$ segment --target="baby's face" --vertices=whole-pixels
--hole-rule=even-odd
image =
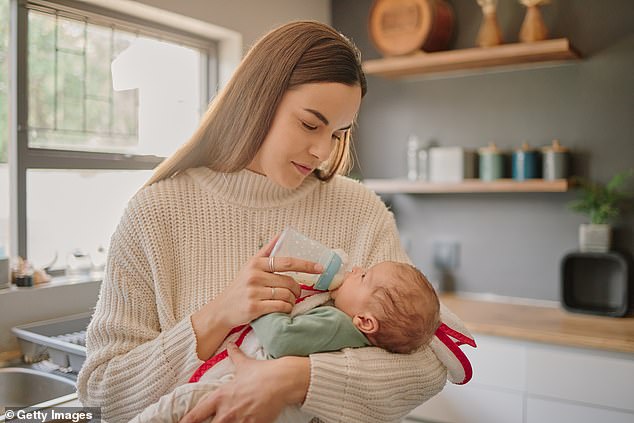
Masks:
[[[372,297],[372,293],[377,284],[383,284],[394,279],[393,272],[392,263],[384,262],[371,267],[366,271],[359,267],[354,267],[345,277],[340,287],[331,292],[331,296],[334,301],[336,307],[352,317],[359,314],[367,308],[366,306]]]
[[[369,290],[364,282],[367,274],[364,270],[359,267],[354,267],[351,271],[347,273],[343,281],[339,287],[331,292],[331,296],[334,301],[336,307],[345,313],[352,317],[358,313],[358,311],[362,309],[365,304],[367,294],[364,293]]]

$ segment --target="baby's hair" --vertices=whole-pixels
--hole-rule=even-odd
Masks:
[[[391,262],[398,266],[392,277],[399,283],[384,283],[387,281],[377,281],[373,295],[374,301],[370,301],[369,308],[379,322],[379,330],[369,336],[370,341],[375,345],[396,353],[410,353],[429,342],[440,324],[439,311],[440,306],[438,298],[434,289],[423,273],[413,266],[405,263]]]

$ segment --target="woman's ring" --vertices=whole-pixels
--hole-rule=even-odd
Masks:
[[[275,287],[271,287],[271,299],[272,301],[275,297],[275,292],[276,288]]]
[[[269,271],[270,273],[274,273],[275,272],[274,265],[274,256],[270,256],[268,262],[269,267]]]

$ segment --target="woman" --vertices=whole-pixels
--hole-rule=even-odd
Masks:
[[[325,24],[304,21],[283,25],[263,37],[248,53],[228,84],[213,102],[195,134],[178,152],[159,166],[150,181],[132,198],[112,239],[105,278],[87,337],[88,356],[78,379],[79,398],[87,405],[100,406],[108,422],[126,421],[188,379],[198,366],[213,354],[231,328],[249,322],[266,312],[289,312],[300,289],[292,279],[273,272],[288,271],[319,273],[322,269],[310,262],[287,258],[268,259],[276,234],[289,225],[324,244],[347,251],[351,262],[366,267],[385,260],[410,262],[400,244],[394,219],[378,197],[358,183],[341,176],[347,169],[351,128],[366,88],[358,51],[351,42]],[[248,359],[236,351],[229,351],[236,365],[235,379],[210,395],[187,419],[194,421],[215,414],[214,421],[273,421],[285,405],[297,404],[325,421],[362,422],[397,421],[410,410],[440,391],[446,382],[446,369],[428,347],[411,355],[389,354],[379,348],[365,348],[313,355],[308,358],[290,357],[260,362]]]

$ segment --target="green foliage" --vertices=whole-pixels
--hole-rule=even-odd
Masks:
[[[29,145],[36,141],[39,147],[54,147],[58,145],[84,144],[98,136],[107,139],[107,143],[136,144],[137,124],[137,92],[133,90],[114,93],[110,73],[111,55],[121,53],[135,38],[135,34],[64,18],[56,18],[52,15],[30,10],[28,24],[28,77],[29,81],[28,98],[28,128],[38,130],[38,137],[29,138]],[[8,116],[9,100],[9,27],[10,15],[9,0],[0,0],[0,164],[8,161],[9,126]]]
[[[618,217],[632,197],[631,193],[625,190],[625,187],[630,178],[634,175],[634,168],[617,174],[606,184],[591,181],[584,178],[574,178],[580,188],[580,198],[572,202],[568,205],[571,210],[588,215],[592,224],[606,224]]]

